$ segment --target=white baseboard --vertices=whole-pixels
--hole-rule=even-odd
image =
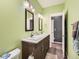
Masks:
[[[55,43],[62,44],[62,42],[54,42],[56,41],[50,43]]]

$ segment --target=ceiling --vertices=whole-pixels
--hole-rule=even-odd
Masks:
[[[42,7],[44,8],[49,7],[55,5],[61,4],[64,3],[64,0],[37,0]]]

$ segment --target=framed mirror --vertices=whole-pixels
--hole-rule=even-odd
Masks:
[[[30,11],[26,9],[25,10],[25,31],[33,31],[34,29],[34,14]]]
[[[42,18],[39,18],[38,23],[39,31],[42,31],[43,27],[43,23]]]

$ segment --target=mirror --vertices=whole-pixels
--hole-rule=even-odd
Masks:
[[[25,31],[33,31],[34,29],[34,14],[30,11],[26,9],[25,10]]]
[[[39,24],[38,28],[39,26],[39,31],[42,31],[43,27],[43,23],[42,18],[39,18],[38,24],[39,22],[38,26]]]

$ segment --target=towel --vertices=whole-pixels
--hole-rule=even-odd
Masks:
[[[77,31],[73,34],[76,36],[72,39],[74,39],[73,42],[74,47],[73,45],[73,47],[75,52],[79,54],[79,22],[77,22],[75,31]]]
[[[75,52],[78,53],[79,53],[79,40],[75,39],[73,42],[74,47],[73,45],[73,47]]]
[[[9,59],[7,58],[11,55],[7,53],[4,54],[4,56],[3,54],[1,58],[4,59]]]
[[[72,34],[74,40],[76,37],[77,30],[78,22],[75,22],[73,25],[73,29]]]

